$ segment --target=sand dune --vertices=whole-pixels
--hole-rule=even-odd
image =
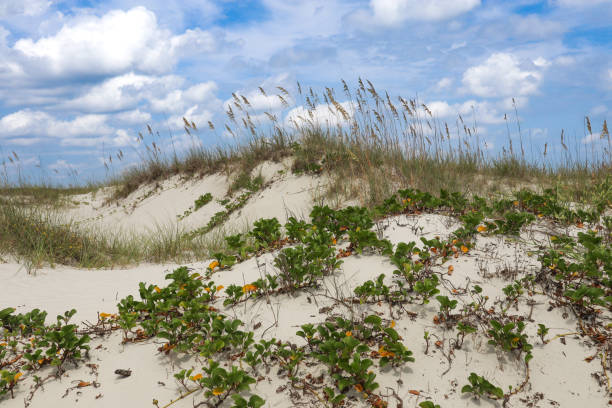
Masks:
[[[377,391],[391,407],[416,407],[421,401],[430,400],[444,407],[502,407],[502,401],[484,398],[478,401],[461,391],[471,372],[479,373],[505,391],[522,383],[525,374],[523,362],[489,344],[482,331],[466,335],[462,348],[453,348],[458,331],[435,323],[441,313],[436,299],[427,304],[415,302],[391,306],[385,302],[347,303],[356,287],[383,274],[390,285],[394,267],[387,257],[366,252],[345,257],[339,270],[323,278],[320,287],[267,297],[254,298],[234,306],[224,306],[224,291],[211,305],[227,315],[243,322],[242,330],[253,330],[256,338],[276,338],[302,346],[306,343],[296,333],[304,323],[318,324],[334,316],[359,317],[375,314],[395,327],[406,347],[412,351],[415,361],[396,368],[373,366],[379,386]],[[172,352],[168,355],[158,352],[164,339],[155,338],[133,344],[122,344],[122,332],[118,330],[111,334],[92,338],[88,359],[75,367],[69,364],[60,379],[49,381],[28,400],[34,377],[27,375],[15,388],[15,397],[4,396],[0,404],[8,408],[23,406],[26,398],[31,407],[150,407],[155,398],[162,407],[185,391],[172,375],[186,367],[201,372],[206,359]],[[507,311],[509,316],[522,316],[533,351],[529,382],[507,405],[511,407],[602,407],[608,404],[606,385],[600,385],[593,375],[602,371],[599,361],[586,361],[597,349],[588,337],[572,335],[543,344],[536,332],[540,322],[550,328],[548,338],[575,331],[579,321],[562,307],[551,307],[551,298],[537,292],[524,294],[518,304]],[[117,313],[116,303],[128,295],[138,296],[138,282],[145,282],[163,288],[167,283],[163,277],[181,264],[146,264],[121,269],[85,270],[67,267],[43,268],[30,275],[17,263],[0,263],[0,310],[11,306],[22,314],[36,307],[49,311],[49,319],[75,307],[75,322],[97,322],[99,313]],[[184,181],[177,178],[161,183],[160,188],[144,187],[133,193],[118,206],[103,204],[104,194],[76,196],[67,216],[87,225],[144,232],[154,224],[176,223],[188,229],[205,224],[222,205],[214,201],[182,220],[176,219],[199,195],[209,192],[218,198],[225,194],[229,183],[220,176],[208,176],[198,180]],[[458,301],[458,311],[474,300],[467,288],[479,284],[493,307],[495,301],[504,298],[502,288],[513,281],[506,275],[515,269],[518,278],[539,272],[542,266],[535,255],[539,245],[546,244],[552,227],[541,220],[523,229],[519,238],[479,235],[469,252],[432,267],[441,278],[440,293]],[[291,213],[306,220],[323,182],[317,177],[282,174],[283,167],[267,167],[263,171],[268,186],[256,193],[240,211],[232,214],[230,225],[249,224],[259,218],[277,217],[283,224]],[[420,237],[446,239],[460,224],[456,218],[440,214],[424,213],[391,217],[378,221],[376,229],[393,244],[416,241],[421,248]],[[288,379],[274,369],[262,372],[250,390],[265,399],[267,407],[323,406],[321,389],[311,392],[292,390]],[[272,251],[239,263],[228,270],[216,270],[210,277],[217,286],[244,285],[275,271],[274,258],[279,251]],[[328,376],[327,368],[321,363],[301,366],[299,375]],[[190,407],[204,399],[201,390],[171,405],[175,407]],[[351,388],[345,406],[372,406]],[[195,273],[205,275],[211,259],[185,265]],[[117,369],[132,369],[131,377],[121,378],[113,372]],[[54,371],[48,366],[41,370],[41,378]],[[229,358],[222,363],[229,366],[238,364]],[[81,388],[77,387],[81,380],[92,384]],[[605,310],[602,318],[610,320],[609,310]],[[430,333],[429,346],[424,338],[425,331]],[[337,248],[346,247],[346,241],[336,243]],[[229,398],[221,406],[232,406]]]

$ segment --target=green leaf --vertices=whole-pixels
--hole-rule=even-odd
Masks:
[[[264,405],[266,401],[257,395],[252,395],[249,400],[248,406],[251,408],[258,408]]]
[[[344,378],[340,378],[338,381],[338,388],[341,392],[342,391],[349,387],[354,382],[350,379]]]
[[[371,324],[375,326],[380,326],[382,322],[382,319],[379,317],[375,315],[371,315],[367,317],[364,320],[365,323]]]

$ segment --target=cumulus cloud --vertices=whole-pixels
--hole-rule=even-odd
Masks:
[[[182,112],[196,104],[203,106],[206,105],[208,106],[216,104],[220,106],[220,102],[216,97],[216,92],[218,88],[216,83],[212,81],[202,82],[185,89],[175,89],[168,93],[164,96],[150,99],[150,106],[153,111],[165,113],[177,113]]]
[[[0,120],[0,136],[21,136],[41,131],[44,124],[51,120],[51,116],[43,112],[26,110],[21,110],[4,116]]]
[[[408,20],[420,20],[431,21],[442,20],[452,18],[469,11],[480,5],[480,0],[430,0],[425,2],[414,0],[371,0],[370,5],[372,9],[375,19],[379,22],[386,25],[396,25]]]
[[[43,136],[57,138],[65,138],[96,135],[102,135],[112,133],[113,129],[107,123],[107,116],[94,114],[84,115],[79,116],[71,120],[61,120],[54,117],[45,112],[26,109],[6,115],[0,119],[0,137],[28,136],[39,137]]]
[[[469,100],[461,103],[450,104],[445,101],[433,101],[426,104],[434,117],[439,119],[452,120],[456,119],[459,114],[465,118],[474,116],[474,118],[478,123],[489,124],[498,124],[503,122],[503,115],[494,104],[484,101]]]
[[[352,104],[348,102],[339,103],[348,117],[347,121],[342,112],[337,109],[333,104],[320,104],[315,106],[315,109],[308,109],[303,106],[296,107],[288,112],[285,119],[285,123],[290,126],[294,126],[298,127],[305,126],[313,126],[334,127],[340,125],[346,125],[354,115]]]
[[[124,124],[131,125],[142,125],[151,121],[152,117],[150,113],[141,111],[140,109],[131,110],[122,112],[115,115],[113,115],[113,119]]]
[[[240,104],[248,109],[252,119],[262,120],[266,115],[262,112],[267,112],[271,114],[278,114],[286,108],[294,105],[294,101],[291,94],[287,94],[279,89],[291,89],[290,78],[287,73],[283,73],[276,76],[270,77],[265,80],[257,87],[252,88],[248,90],[238,90],[233,93],[240,102]],[[234,96],[227,99],[223,104],[226,111],[231,107],[235,114],[239,115],[240,113],[235,104]],[[248,101],[248,105],[244,100]]]
[[[114,75],[134,70],[150,73],[160,73],[167,72],[176,64],[177,60],[188,52],[193,53],[213,51],[216,41],[211,33],[197,29],[175,36],[168,30],[159,27],[155,14],[144,7],[136,7],[127,11],[113,10],[101,17],[91,16],[78,17],[66,24],[54,35],[35,40],[28,38],[18,40],[13,47],[31,62],[45,67],[45,71],[57,76],[78,75]]]
[[[116,111],[134,107],[143,97],[143,89],[157,80],[156,78],[149,76],[135,74],[131,71],[130,73],[112,78],[105,81],[101,84],[94,86],[83,95],[72,100],[66,103],[64,107],[71,108],[77,108],[82,111],[97,112]]]
[[[531,67],[525,67],[514,55],[506,53],[494,53],[482,64],[468,68],[464,73],[462,81],[467,90],[476,95],[483,97],[498,97],[525,96],[537,92],[539,84],[542,78],[542,74],[539,69],[543,63],[544,59],[537,59],[538,63],[530,62]]]
[[[191,122],[195,123],[198,128],[202,128],[208,125],[206,124],[213,119],[214,113],[202,106],[197,104],[192,106],[187,109],[181,114],[171,116],[166,122],[166,125],[170,127],[173,130],[182,129],[185,125],[183,119],[184,118]]]

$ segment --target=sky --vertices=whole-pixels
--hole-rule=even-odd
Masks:
[[[519,117],[522,136],[557,152],[561,130],[583,150],[603,149],[604,144],[599,135],[603,121],[611,119],[612,101],[612,0],[311,0],[65,0],[0,0],[0,160],[9,175],[58,182],[99,179],[139,159],[137,136],[149,124],[162,135],[171,135],[177,149],[188,145],[190,138],[183,132],[183,116],[198,125],[198,136],[206,146],[232,142],[225,131],[206,131],[208,120],[222,130],[233,93],[249,98],[255,116],[267,111],[285,120],[301,110],[299,97],[287,97],[288,107],[275,96],[278,85],[296,96],[296,82],[320,92],[327,86],[342,91],[341,79],[354,88],[359,77],[370,80],[378,89],[426,103],[438,120],[454,123],[458,114],[475,118],[482,141],[493,151],[503,145],[508,133],[504,116]],[[125,154],[122,164],[115,162],[108,171],[108,155]],[[591,119],[593,134],[585,130],[585,115]]]

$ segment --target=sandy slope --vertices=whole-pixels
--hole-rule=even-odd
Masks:
[[[119,202],[108,203],[108,198],[112,192],[110,189],[74,196],[71,205],[66,212],[66,218],[90,228],[116,232],[155,233],[158,229],[177,228],[189,231],[206,225],[214,214],[225,209],[218,201],[225,198],[231,182],[225,174],[214,174],[199,178],[186,180],[178,175],[156,184],[141,187]],[[252,170],[253,177],[261,174],[267,187],[260,191],[239,211],[233,213],[225,225],[228,230],[244,228],[259,218],[277,217],[283,224],[289,216],[307,217],[315,199],[320,196],[325,185],[324,179],[307,175],[291,175],[289,162],[277,163],[266,162]],[[205,206],[181,219],[178,217],[193,206],[196,199],[207,193],[211,193],[214,199]]]
[[[355,287],[384,273],[389,281],[394,268],[384,256],[366,255],[346,257],[340,271],[324,280],[321,288],[266,299],[252,300],[234,307],[224,307],[220,297],[215,306],[231,316],[243,320],[245,330],[254,330],[257,337],[275,338],[302,344],[304,340],[294,334],[302,324],[323,322],[329,316],[378,314],[387,322],[394,320],[405,345],[414,352],[415,361],[397,369],[376,369],[379,390],[392,407],[415,407],[423,400],[430,399],[444,407],[500,407],[500,402],[485,399],[476,401],[460,392],[470,372],[477,372],[504,389],[519,384],[524,376],[522,365],[488,344],[483,336],[468,335],[462,349],[451,351],[450,340],[456,337],[456,331],[433,323],[439,307],[435,300],[428,305],[410,304],[391,310],[384,304],[345,305],[335,300],[351,296]],[[146,407],[155,398],[163,406],[178,395],[180,388],[172,376],[182,368],[194,368],[199,373],[204,362],[197,359],[158,353],[159,339],[137,344],[122,345],[120,333],[92,340],[89,363],[96,366],[70,367],[60,381],[51,381],[35,393],[31,407]],[[536,335],[537,323],[544,323],[551,328],[548,337],[575,331],[577,320],[559,308],[549,308],[549,298],[536,294],[527,297],[509,314],[529,316],[527,330],[534,347],[530,382],[526,389],[510,400],[510,407],[604,407],[609,403],[605,388],[600,386],[591,374],[602,370],[599,363],[584,360],[594,352],[587,338],[572,336],[544,345]],[[30,276],[18,264],[0,264],[1,308],[12,306],[22,313],[34,308],[46,309],[51,317],[73,308],[77,309],[76,321],[97,321],[97,312],[116,312],[116,302],[130,293],[137,296],[139,281],[164,285],[164,275],[180,265],[142,265],[127,269],[85,270],[63,267],[41,269]],[[468,283],[480,285],[492,300],[503,296],[501,288],[509,283],[504,274],[520,269],[520,276],[541,269],[537,259],[529,252],[546,239],[545,224],[535,224],[523,233],[519,240],[479,236],[472,251],[436,269],[444,278],[441,286],[442,294],[454,295],[461,306],[473,300],[460,290]],[[193,182],[169,181],[153,194],[141,200],[138,195],[147,193],[141,190],[129,197],[125,203],[138,203],[131,212],[100,206],[100,197],[75,197],[76,201],[88,201],[71,211],[74,217],[115,227],[121,225],[141,231],[153,222],[172,222],[196,198],[205,192],[222,195],[228,186],[222,178],[212,176]],[[312,192],[319,182],[316,178],[281,175],[274,169],[266,174],[274,183],[251,200],[232,222],[275,216],[284,221],[286,207],[305,216],[312,205]],[[419,237],[448,236],[459,224],[452,218],[434,214],[392,217],[377,226],[392,243],[418,241]],[[323,406],[312,394],[290,395],[292,387],[282,388],[288,381],[272,371],[262,376],[252,391],[266,399],[268,407],[290,407],[298,397],[305,406]],[[264,271],[273,272],[273,254],[266,254],[212,275],[216,284],[227,286],[232,283],[242,285],[259,278]],[[17,387],[16,398],[0,400],[1,406],[9,408],[23,406],[32,380],[26,380]],[[187,218],[193,224],[203,222],[214,213],[216,204]],[[202,399],[195,394],[171,406],[190,407]],[[350,406],[367,406],[355,391],[350,391]],[[133,369],[133,376],[123,379],[114,374],[116,368]],[[208,260],[187,265],[195,271],[203,273],[208,265]],[[316,376],[327,372],[322,365],[305,368]],[[74,388],[79,381],[96,382],[97,387]],[[426,355],[425,330],[433,335]],[[446,274],[448,265],[455,266],[452,275]],[[391,396],[390,389],[394,390],[403,403]]]

